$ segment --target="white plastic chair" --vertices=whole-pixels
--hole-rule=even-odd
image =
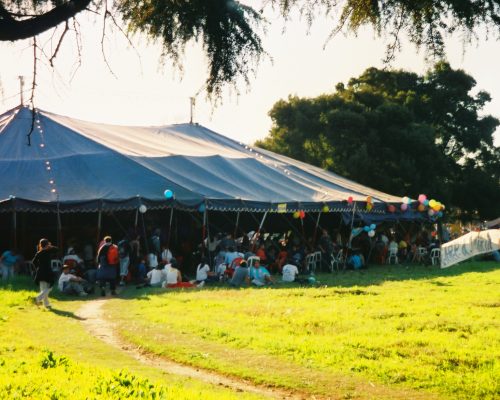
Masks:
[[[54,259],[52,260],[51,261],[51,267],[52,271],[56,272],[60,272],[62,269],[62,261],[58,259]]]
[[[334,272],[335,269],[340,270],[341,265],[343,265],[343,251],[344,250],[340,249],[336,256],[332,253],[331,257],[330,268],[330,272]]]
[[[256,256],[249,256],[247,260],[247,264],[248,268],[253,267],[255,261],[260,261],[260,257]]]
[[[307,255],[306,256],[305,263],[307,271],[310,273],[314,273],[316,268],[316,253],[311,253]]]
[[[397,249],[390,249],[386,261],[387,264],[392,264],[392,261],[394,261],[394,264],[398,264],[398,260]]]
[[[314,256],[315,270],[317,269],[321,270],[321,268],[322,256],[321,251],[318,251],[313,253]]]
[[[433,249],[432,249],[430,254],[431,262],[433,266],[437,264],[438,266],[440,263],[440,248],[435,248]]]

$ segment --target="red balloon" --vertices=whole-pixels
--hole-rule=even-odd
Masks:
[[[351,196],[349,196],[347,200],[349,204],[352,204],[353,202],[353,197]]]
[[[390,213],[394,213],[396,211],[396,207],[394,205],[390,205],[388,206],[388,210]]]

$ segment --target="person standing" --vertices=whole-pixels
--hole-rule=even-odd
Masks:
[[[35,266],[35,274],[34,281],[39,285],[40,291],[35,299],[35,303],[39,305],[43,302],[44,306],[49,309],[51,308],[48,296],[53,286],[55,279],[54,273],[51,266],[51,261],[58,247],[53,246],[48,239],[43,238],[39,241],[38,250],[32,261]]]
[[[119,257],[120,267],[120,286],[124,286],[129,274],[130,256],[131,249],[130,244],[127,237],[123,238],[118,244]]]
[[[6,250],[0,257],[0,264],[2,276],[2,280],[5,282],[14,275],[14,267],[18,259],[18,257],[15,250]]]
[[[118,247],[112,243],[112,239],[111,236],[105,236],[98,251],[97,258],[98,267],[97,274],[97,279],[101,288],[101,296],[106,296],[105,288],[107,282],[109,284],[111,295],[116,295],[116,284],[117,272],[119,265],[119,258]]]

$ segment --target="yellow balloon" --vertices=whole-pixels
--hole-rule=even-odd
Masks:
[[[297,211],[293,213],[293,217],[296,219],[298,219],[300,215],[300,213],[301,212]]]
[[[324,207],[323,205],[322,212],[329,212],[329,208],[326,204]]]

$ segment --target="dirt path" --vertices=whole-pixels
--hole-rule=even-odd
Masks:
[[[215,385],[220,385],[238,391],[253,393],[272,398],[281,399],[293,399],[318,398],[311,396],[294,394],[283,390],[253,385],[247,382],[177,363],[151,355],[142,353],[140,350],[120,339],[114,330],[113,323],[106,319],[102,307],[106,301],[105,299],[87,301],[77,312],[77,315],[82,318],[82,322],[90,333],[110,345],[117,348],[126,353],[140,362],[159,369],[169,373],[197,379]]]

